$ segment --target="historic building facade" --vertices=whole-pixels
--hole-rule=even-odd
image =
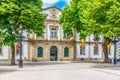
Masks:
[[[58,20],[61,14],[61,9],[58,8],[54,6],[53,6],[51,7],[50,7],[43,9],[43,14],[47,15],[46,16],[46,18],[45,23],[46,27],[42,36],[38,36],[34,33],[32,33],[28,35],[27,31],[24,31],[23,35],[27,37],[27,38],[23,44],[23,58],[24,60],[35,61],[64,61],[69,60],[67,61],[78,60],[92,60],[103,59],[103,55],[102,46],[103,37],[101,35],[100,38],[101,38],[97,45],[98,47],[97,49],[93,47],[96,45],[94,39],[94,35],[88,36],[85,41],[85,45],[84,49],[80,46],[82,46],[80,39],[79,34],[74,31],[74,36],[72,37],[68,37],[67,34],[64,33],[62,29],[62,25],[58,23]],[[9,60],[11,56],[11,50],[9,46],[1,46],[0,49],[0,60]],[[109,52],[110,55],[108,56],[112,58],[114,53],[114,48],[113,44],[111,44]],[[19,49],[17,48],[17,44],[16,42],[15,47],[16,59],[19,59]]]

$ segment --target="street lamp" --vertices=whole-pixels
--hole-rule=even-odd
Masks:
[[[116,43],[118,43],[120,39],[120,37],[113,37],[112,43],[113,41],[114,45],[114,57],[113,64],[116,64],[116,55],[117,47]]]
[[[20,24],[20,55],[19,64],[19,68],[22,68],[23,66],[22,53],[22,24]]]
[[[20,57],[18,61],[19,61],[19,68],[22,68],[23,66],[22,53],[22,39],[27,37],[23,36],[22,35],[22,24],[20,24],[20,28],[19,31],[20,35],[16,37],[19,38],[20,42],[19,44],[20,46]]]

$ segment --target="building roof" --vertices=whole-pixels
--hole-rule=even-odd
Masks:
[[[55,8],[61,11],[63,10],[55,6],[49,6],[51,7],[43,8],[43,10],[47,10],[51,8]]]

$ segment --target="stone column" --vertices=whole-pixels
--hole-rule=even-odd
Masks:
[[[31,57],[31,45],[29,41],[28,44],[28,49],[27,47],[28,51],[28,60],[30,60],[30,62],[32,58]]]
[[[46,24],[46,35],[45,33],[46,37],[46,40],[48,40],[48,24]]]
[[[60,40],[60,26],[58,26],[58,40]]]
[[[44,39],[48,39],[46,37],[47,32],[45,27],[44,32]]]
[[[48,27],[47,33],[48,31],[48,37],[47,35],[48,38],[46,39],[50,40],[50,26],[48,24],[47,28]]]
[[[62,46],[60,42],[60,46],[58,48],[58,60],[61,61],[62,61]]]

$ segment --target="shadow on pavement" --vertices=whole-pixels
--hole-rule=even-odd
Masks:
[[[10,73],[13,72],[18,71],[14,69],[5,69],[1,68],[0,70],[0,74]]]
[[[95,65],[91,65],[90,68],[104,69],[109,69],[117,71],[120,71],[120,62],[115,65],[112,64],[114,63],[103,63],[103,61],[71,61],[71,63],[91,63]]]
[[[109,69],[113,70],[120,71],[120,66],[118,67],[112,67]]]
[[[5,63],[0,63],[0,66],[17,66],[15,65],[10,65],[10,63],[4,62]]]
[[[89,66],[92,68],[103,69],[108,69],[118,71],[120,71],[120,65],[116,65],[104,63],[98,64],[100,63],[93,65]]]
[[[44,65],[42,66],[47,65],[56,65],[63,64],[67,64],[69,63],[58,61],[42,61],[40,62],[23,62],[23,65],[28,66],[33,66]],[[16,62],[16,65],[10,65],[10,63],[4,62],[5,63],[0,63],[0,66],[18,66],[18,62]]]
[[[71,63],[103,63],[103,61],[84,61],[80,60],[82,61],[71,61]]]
[[[52,61],[50,62],[28,62],[26,63],[25,61],[24,66],[38,66],[38,65],[42,66],[53,65],[66,64],[68,64],[64,62],[60,62],[54,61],[56,62]]]

